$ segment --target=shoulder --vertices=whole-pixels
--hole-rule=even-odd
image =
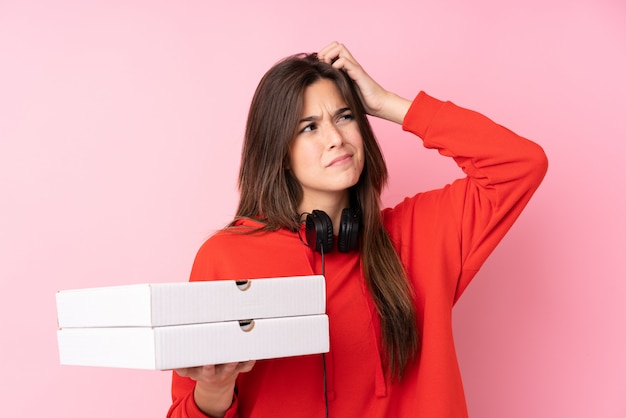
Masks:
[[[261,231],[245,226],[233,226],[217,231],[203,243],[198,252],[199,256],[210,256],[214,258],[223,254],[230,254],[243,252],[272,241],[278,239],[279,234],[273,231]]]
[[[463,177],[441,188],[418,193],[412,197],[407,197],[393,207],[386,208],[382,212],[383,225],[392,240],[398,251],[410,251],[418,242],[429,243],[425,245],[442,248],[446,247],[451,243],[458,244],[459,238],[459,227],[463,211],[463,203],[468,184],[468,179]]]
[[[206,241],[200,248],[195,259],[192,274],[192,280],[211,280],[286,276],[295,275],[310,274],[311,267],[306,256],[305,247],[299,237],[298,233],[283,229],[275,231],[263,231],[247,228],[241,228],[236,225],[217,232]]]
[[[454,181],[440,188],[427,191],[420,192],[410,197],[406,197],[394,206],[383,209],[382,216],[384,224],[387,229],[401,228],[407,226],[407,223],[415,223],[422,222],[430,225],[434,220],[442,218],[447,220],[454,208],[454,203],[464,194],[467,187],[467,178],[462,178]]]

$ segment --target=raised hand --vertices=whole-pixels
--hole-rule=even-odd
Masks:
[[[395,94],[386,90],[375,81],[362,67],[343,44],[337,42],[333,42],[320,50],[317,54],[319,60],[330,64],[335,68],[345,71],[358,87],[360,97],[367,113],[371,115],[393,121],[401,124],[410,106],[411,102],[398,96]]]

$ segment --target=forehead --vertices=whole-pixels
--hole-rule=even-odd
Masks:
[[[346,102],[341,92],[335,82],[329,79],[320,79],[306,88],[303,97],[303,114],[314,112],[326,109],[334,110],[346,107]]]

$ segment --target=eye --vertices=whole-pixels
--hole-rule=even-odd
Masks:
[[[307,125],[300,131],[301,133],[310,132],[316,129],[317,127],[318,126],[314,123],[311,123]]]
[[[347,113],[340,115],[341,116],[337,119],[340,121],[349,121],[354,120],[354,117],[352,113]]]

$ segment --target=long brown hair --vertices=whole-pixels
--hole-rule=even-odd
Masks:
[[[271,68],[260,81],[252,101],[248,116],[239,177],[240,200],[236,216],[254,218],[265,223],[263,230],[275,230],[281,228],[298,229],[300,222],[298,207],[302,194],[301,186],[288,168],[289,146],[295,135],[302,109],[305,89],[321,79],[330,79],[336,83],[357,122],[363,141],[365,161],[363,171],[358,182],[351,190],[352,204],[358,205],[362,218],[361,256],[364,275],[380,319],[383,347],[389,368],[394,376],[401,377],[404,368],[417,351],[419,344],[412,290],[402,264],[382,223],[380,197],[388,176],[386,165],[354,83],[346,73],[318,60],[315,54],[299,54],[284,59]]]

